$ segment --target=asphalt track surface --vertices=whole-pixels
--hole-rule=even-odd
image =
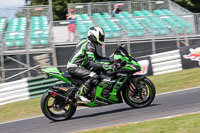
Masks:
[[[81,130],[85,129],[89,129],[112,125],[116,124],[120,124],[130,122],[136,122],[145,120],[165,117],[187,113],[196,112],[200,112],[200,87],[192,89],[165,94],[157,95],[153,103],[149,106],[145,108],[134,109],[125,104],[125,103],[102,107],[92,108],[86,108],[78,110],[73,117],[69,120],[58,122],[53,122],[49,120],[44,116],[40,117],[13,122],[2,124],[0,124],[0,133],[67,133]]]

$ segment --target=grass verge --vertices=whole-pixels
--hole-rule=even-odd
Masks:
[[[200,68],[193,68],[195,69],[190,69],[177,72],[167,74],[152,76],[149,77],[153,82],[156,88],[157,93],[169,92],[172,91],[184,89],[189,88],[200,86],[200,75],[199,77]]]
[[[200,130],[200,113],[195,113],[197,114],[193,114],[185,115],[177,117],[165,119],[153,120],[143,122],[139,123],[133,123],[121,125],[117,125],[109,127],[100,128],[92,130],[76,132],[79,133],[198,133]]]
[[[37,99],[34,99],[12,103],[0,106],[0,122],[6,122],[20,119],[29,118],[35,116],[43,115],[42,114],[40,107],[40,98],[35,98]]]
[[[161,75],[153,76],[149,77],[153,82],[155,84],[157,93],[160,93],[172,91],[183,89],[200,86],[200,75],[199,77],[200,68],[194,68],[196,69],[191,69],[185,70],[178,72]],[[40,107],[40,98],[35,98],[37,99],[32,99],[30,100],[13,103],[1,106],[0,107],[0,122],[5,122],[14,120],[27,118],[35,116],[42,115],[42,113]]]

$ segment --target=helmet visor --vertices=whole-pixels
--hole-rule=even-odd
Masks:
[[[102,35],[99,31],[99,41],[104,42],[105,36],[106,35]]]

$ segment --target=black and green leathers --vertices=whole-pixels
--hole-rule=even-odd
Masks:
[[[81,40],[80,42],[77,46],[74,53],[69,60],[67,66],[67,68],[74,67],[83,67],[89,69],[97,70],[99,71],[104,70],[104,69],[103,65],[97,62],[96,61],[96,60],[103,59],[107,59],[109,58],[99,56],[97,53],[96,49],[96,45],[91,43],[91,42],[86,39]]]
[[[75,49],[75,51],[74,53],[69,60],[67,65],[67,69],[71,76],[85,81],[81,88],[80,93],[84,93],[84,91],[83,89],[89,90],[93,86],[98,83],[99,79],[99,77],[97,73],[94,71],[104,71],[105,66],[103,66],[103,64],[97,62],[96,60],[101,59],[109,59],[98,55],[96,49],[96,45],[91,43],[91,42],[86,39],[82,39]]]

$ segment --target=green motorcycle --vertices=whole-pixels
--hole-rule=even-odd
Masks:
[[[123,47],[119,46],[116,50],[112,56],[112,58],[116,60],[115,62],[116,70],[115,72],[111,71],[98,72],[99,75],[103,74],[108,76],[110,79],[102,77],[101,82],[97,86],[92,89],[86,94],[88,99],[90,99],[91,103],[82,103],[76,93],[79,87],[84,83],[82,80],[72,78],[66,71],[61,71],[56,67],[43,69],[42,70],[46,75],[50,76],[55,77],[64,82],[64,84],[55,85],[48,89],[43,95],[41,101],[41,109],[44,115],[51,120],[56,121],[66,120],[72,117],[76,110],[77,106],[97,107],[121,103],[125,102],[132,107],[139,108],[147,106],[151,104],[155,97],[155,93],[156,93],[154,85],[146,76],[142,75],[135,75],[136,72],[141,71],[141,67],[138,63]],[[109,62],[101,60],[100,63],[109,64]]]

